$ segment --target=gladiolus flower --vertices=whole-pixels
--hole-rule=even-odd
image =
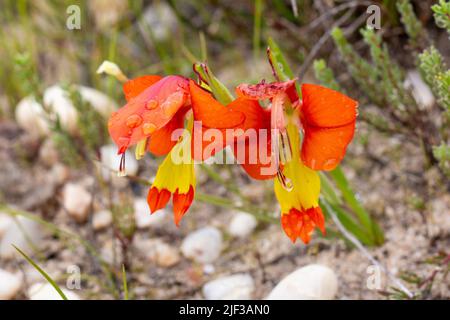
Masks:
[[[154,181],[149,191],[147,198],[151,213],[164,208],[172,196],[175,223],[178,225],[182,217],[189,208],[193,200],[195,192],[195,178],[193,157],[195,145],[200,145],[200,151],[203,155],[203,148],[210,145],[201,141],[194,141],[192,136],[194,119],[202,124],[200,129],[209,128],[232,128],[241,124],[245,117],[242,112],[233,110],[233,106],[223,106],[213,99],[211,95],[198,86],[195,82],[184,77],[172,75],[163,78],[153,75],[147,75],[126,82],[123,86],[127,104],[111,116],[108,125],[110,136],[117,145],[122,158],[119,173],[125,172],[125,152],[131,145],[136,145],[136,157],[141,158],[147,150],[157,156],[168,155],[159,167]],[[221,142],[209,156],[222,149],[226,146]],[[179,154],[183,154],[181,161],[175,161]],[[188,119],[188,126],[184,128],[185,119]]]
[[[258,104],[253,104],[248,108],[249,103],[244,104],[240,110],[246,115],[246,119],[256,119],[250,125],[257,129],[264,128],[271,130],[270,139],[266,146],[271,149],[271,165],[275,170],[277,177],[274,183],[275,193],[281,207],[281,223],[285,232],[294,243],[299,237],[304,243],[308,243],[315,226],[325,233],[324,218],[318,203],[320,191],[320,179],[317,170],[333,170],[344,157],[347,146],[353,138],[357,113],[357,102],[338,92],[321,86],[310,84],[303,84],[301,88],[303,98],[301,102],[295,90],[295,79],[285,82],[267,83],[263,82],[255,85],[242,84],[236,89],[238,96],[254,101],[267,99],[271,102],[268,108],[264,109]],[[243,167],[252,178],[263,179],[273,178],[275,174],[262,174],[263,166],[261,162],[251,165],[244,163]],[[301,142],[300,131],[304,135]],[[262,148],[260,144],[253,148]]]

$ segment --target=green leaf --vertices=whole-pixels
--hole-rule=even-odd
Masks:
[[[216,78],[212,72],[205,63],[194,63],[194,71],[198,74],[202,81],[206,82],[213,94],[216,99],[221,103],[225,105],[229,104],[234,100],[233,96],[225,85]]]
[[[21,250],[17,247],[14,244],[13,247],[31,264],[47,281],[49,283],[54,287],[63,300],[68,300],[68,299],[61,289],[51,277],[41,268],[29,257]]]

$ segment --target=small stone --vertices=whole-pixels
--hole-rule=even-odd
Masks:
[[[118,150],[117,146],[113,144],[111,144],[100,147],[101,161],[102,166],[101,170],[103,178],[107,181],[111,181],[114,186],[121,187],[128,185],[128,179],[121,177],[116,176],[119,169],[121,157],[122,156],[117,154]],[[125,171],[126,175],[136,176],[138,170],[138,162],[135,158],[128,150],[125,154]]]
[[[197,262],[205,264],[206,263],[210,263],[216,260],[220,255],[223,245],[223,240],[221,232],[217,228],[211,227],[204,227],[193,232],[188,235],[183,241],[181,246],[181,250],[184,256]]]
[[[70,175],[69,168],[64,165],[60,163],[56,163],[58,164],[53,165],[49,173],[51,180],[57,185],[61,185],[65,183],[69,177]]]
[[[180,255],[178,249],[166,243],[160,239],[148,239],[144,240],[139,240],[135,242],[136,246],[150,262],[155,262],[158,266],[166,268],[171,267],[177,264],[180,260]]]
[[[8,300],[12,299],[17,295],[21,288],[22,284],[22,277],[18,275],[13,274],[4,270],[0,269],[0,300]]]
[[[88,217],[89,209],[91,205],[92,197],[90,193],[83,187],[77,184],[73,183],[69,183],[64,186],[63,193],[63,206],[68,213],[73,219],[79,223],[82,223],[86,221]]]
[[[144,229],[150,227],[158,227],[164,224],[168,219],[169,214],[166,210],[162,209],[152,214],[151,215],[147,200],[143,198],[139,198],[134,201],[134,213],[136,225],[139,229]]]
[[[1,240],[0,245],[0,258],[7,259],[15,257],[18,253],[12,245],[14,245],[23,251],[29,254],[33,253],[33,249],[38,249],[42,246],[42,242],[44,235],[43,231],[39,223],[24,217],[20,216],[15,219],[12,219],[12,223],[8,227]]]
[[[283,279],[278,284],[269,294],[267,298],[269,300],[333,300],[337,292],[338,283],[336,275],[333,270],[325,266],[316,264],[312,264],[301,268],[289,274]]]
[[[406,81],[406,85],[411,87],[413,96],[417,103],[424,109],[428,109],[432,107],[435,103],[435,99],[433,94],[430,88],[423,80],[419,72],[413,70],[407,72]]]
[[[204,297],[208,300],[247,300],[251,299],[254,289],[254,282],[252,277],[248,274],[236,274],[226,277],[222,277],[206,283],[203,287],[203,293]]]
[[[257,221],[253,215],[242,212],[238,212],[232,219],[229,225],[228,230],[231,235],[235,237],[241,238],[245,238],[249,236],[257,226]]]
[[[30,300],[62,300],[62,298],[52,285],[47,283],[36,283],[29,288],[28,293]],[[61,288],[61,290],[67,298],[69,300],[81,300],[77,294],[72,291]]]
[[[92,223],[94,230],[101,230],[106,228],[110,226],[113,220],[112,214],[111,211],[107,210],[102,210],[95,213],[94,214],[92,219]]]
[[[0,240],[14,220],[8,215],[0,212]]]
[[[42,144],[39,150],[39,160],[44,164],[49,167],[50,167],[56,164],[59,160],[59,156],[53,140],[50,136]]]

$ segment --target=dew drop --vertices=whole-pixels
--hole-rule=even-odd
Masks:
[[[158,107],[158,101],[154,100],[149,100],[146,104],[145,106],[147,110],[152,110]]]
[[[142,123],[142,119],[140,115],[134,114],[129,116],[126,121],[126,125],[130,128],[134,128],[138,126]]]
[[[150,123],[144,123],[142,127],[142,132],[143,130],[144,135],[149,135],[153,133],[156,129],[156,126],[154,124]]]

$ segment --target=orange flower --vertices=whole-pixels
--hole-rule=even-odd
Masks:
[[[313,84],[303,84],[301,88],[303,98],[301,102],[295,90],[295,79],[284,82],[267,83],[263,82],[255,85],[240,84],[237,89],[238,96],[253,101],[268,99],[270,103],[268,109],[264,109],[258,104],[242,103],[240,110],[245,114],[247,123],[254,128],[259,129],[263,128],[271,130],[270,138],[266,146],[271,152],[270,164],[276,173],[278,179],[274,181],[275,193],[281,206],[282,216],[281,220],[283,228],[292,241],[301,238],[303,242],[308,243],[312,232],[316,226],[324,233],[324,217],[318,202],[320,191],[320,180],[316,170],[333,170],[344,157],[347,146],[353,138],[357,113],[357,102],[342,94],[333,90]],[[264,167],[261,161],[252,165],[243,162],[243,167],[251,177],[258,179],[274,178],[274,174],[261,174]],[[244,141],[246,148],[250,149],[251,141]],[[258,141],[253,149],[262,148]],[[247,119],[254,119],[251,125]],[[304,135],[302,140],[300,131]]]
[[[195,82],[184,77],[171,75],[163,78],[153,75],[147,75],[125,82],[123,89],[128,103],[112,115],[108,123],[109,133],[119,149],[118,153],[122,155],[120,171],[124,171],[124,153],[130,146],[138,144],[136,155],[140,158],[147,149],[156,156],[167,155],[163,162],[159,167],[147,198],[151,213],[164,208],[172,197],[175,223],[178,225],[182,217],[189,208],[193,200],[195,192],[195,178],[193,156],[193,147],[198,144],[202,147],[199,153],[203,154],[203,148],[210,144],[202,141],[194,142],[192,136],[194,120],[202,123],[201,130],[212,127],[225,128],[231,128],[237,126],[243,122],[245,117],[241,111],[234,111],[232,106],[225,107],[216,102],[209,93],[200,88]],[[182,133],[177,135],[175,130],[183,128]],[[189,119],[188,126],[184,127],[185,119]],[[220,144],[220,150],[226,145]]]

